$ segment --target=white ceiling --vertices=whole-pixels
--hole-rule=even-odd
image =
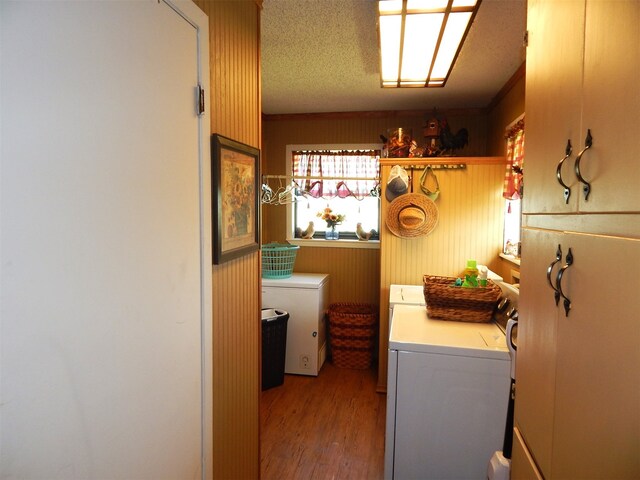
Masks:
[[[263,114],[399,110],[424,110],[436,108],[484,108],[524,61],[523,35],[526,27],[526,0],[483,0],[477,15],[445,88],[417,89],[382,89],[380,82],[375,0],[264,0],[262,15],[262,78]]]

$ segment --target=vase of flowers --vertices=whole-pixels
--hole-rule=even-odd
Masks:
[[[333,212],[331,208],[327,207],[322,211],[317,213],[317,216],[326,222],[327,227],[325,233],[325,239],[330,240],[339,240],[339,233],[336,229],[336,226],[341,224],[345,219],[345,215],[341,214],[337,214]]]

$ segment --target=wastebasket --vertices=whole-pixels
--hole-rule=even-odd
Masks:
[[[289,313],[282,310],[271,308],[264,308],[262,311],[262,390],[266,390],[284,383],[284,377],[286,350],[287,324],[289,317]]]

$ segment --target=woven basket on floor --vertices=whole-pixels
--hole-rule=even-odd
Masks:
[[[376,338],[377,316],[377,311],[374,306],[366,304],[348,303],[335,303],[330,306],[329,313],[329,323],[330,343],[333,363],[339,368],[368,369],[371,365]]]
[[[486,287],[470,288],[455,286],[455,278],[437,276],[423,275],[424,293],[427,306],[427,313],[430,318],[457,321],[481,323],[490,321],[494,310],[502,290],[489,279]]]

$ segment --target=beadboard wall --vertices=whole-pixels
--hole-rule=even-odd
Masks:
[[[256,252],[212,268],[213,310],[213,473],[214,479],[257,479],[260,473],[259,432],[260,366],[261,325],[260,320],[260,253]],[[258,148],[261,140],[260,53],[260,17],[261,3],[254,0],[221,1],[195,0],[196,4],[209,16],[210,33],[211,105],[211,131]]]

